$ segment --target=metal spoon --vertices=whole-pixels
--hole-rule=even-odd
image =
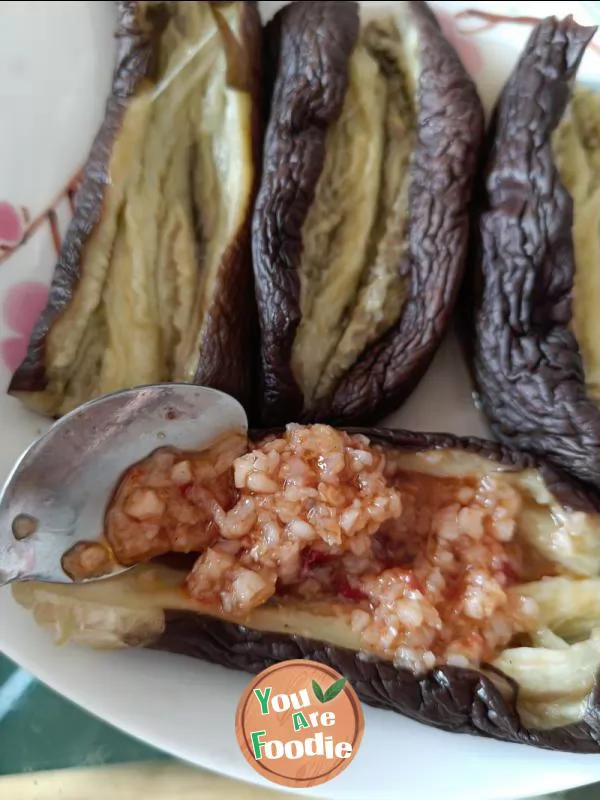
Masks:
[[[102,534],[105,509],[117,481],[127,468],[159,447],[170,446],[185,449],[201,449],[229,430],[247,430],[247,417],[241,405],[229,395],[208,388],[182,384],[161,384],[132,389],[105,396],[82,405],[63,417],[27,449],[14,468],[0,494],[0,587],[14,581],[39,580],[62,583],[75,582],[65,572],[61,563],[63,555],[78,542],[95,540]],[[128,569],[115,563],[111,575]]]

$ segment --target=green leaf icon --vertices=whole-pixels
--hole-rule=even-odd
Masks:
[[[343,677],[333,683],[326,691],[324,695],[324,702],[328,702],[332,700],[339,695],[343,688],[347,680]]]
[[[319,702],[324,703],[325,699],[323,691],[317,681],[313,679],[312,682],[312,686],[315,696]]]
[[[336,698],[343,689],[346,682],[346,678],[342,677],[329,686],[327,690],[324,692],[316,680],[312,680],[312,689],[318,701],[324,704]]]

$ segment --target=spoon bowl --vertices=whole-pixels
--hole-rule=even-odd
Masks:
[[[248,421],[243,407],[231,396],[209,388],[185,384],[159,384],[134,388],[103,396],[80,406],[59,420],[27,449],[15,466],[0,494],[0,586],[16,581],[37,580],[62,583],[77,582],[63,570],[62,558],[78,542],[98,540],[103,533],[106,506],[119,479],[126,469],[161,446],[190,450],[204,449],[221,435],[232,430],[247,431]],[[89,580],[97,580],[130,569],[115,563],[109,573]]]

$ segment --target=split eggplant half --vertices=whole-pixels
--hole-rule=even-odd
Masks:
[[[74,216],[55,267],[49,298],[32,335],[26,358],[13,375],[9,392],[37,411],[56,418],[95,396],[134,386],[169,381],[197,383],[220,389],[248,404],[255,317],[249,298],[253,293],[250,228],[260,153],[259,100],[262,26],[254,2],[119,2],[117,61],[105,117],[86,164]]]
[[[497,444],[479,440],[378,429],[337,429],[324,425],[289,425],[285,430],[223,440],[202,454],[159,449],[124,473],[107,511],[105,535],[119,561],[139,566],[120,576],[82,585],[27,583],[13,586],[14,597],[62,642],[73,641],[100,648],[145,647],[186,655],[255,673],[281,660],[305,657],[328,663],[347,677],[365,703],[390,709],[439,728],[567,751],[598,752],[600,737],[596,675],[600,664],[600,510],[598,495],[532,458]],[[184,570],[151,559],[186,552],[190,560]]]
[[[535,28],[514,71],[501,94],[489,134],[476,226],[477,250],[467,304],[475,322],[466,339],[483,408],[500,440],[545,457],[583,480],[600,487],[600,326],[598,310],[600,306],[600,92],[575,84],[578,68],[596,29],[578,25],[571,19],[547,18]]]
[[[298,2],[282,8],[265,33],[273,88],[263,157],[264,167],[253,220],[253,255],[262,343],[263,423],[284,424],[291,419],[360,424],[380,418],[398,406],[422,377],[444,335],[462,275],[468,238],[468,207],[483,128],[483,112],[476,88],[425,2],[395,3],[386,16],[360,18],[358,3]]]

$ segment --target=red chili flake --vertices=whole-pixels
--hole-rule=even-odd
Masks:
[[[518,582],[519,578],[517,573],[513,567],[508,561],[504,565],[502,570],[506,577],[509,584]]]
[[[328,554],[318,550],[310,548],[305,548],[301,554],[301,569],[303,574],[310,571],[312,567],[325,563],[332,558]]]
[[[446,589],[444,593],[444,599],[447,604],[454,604],[462,598],[465,586],[463,578],[452,581],[453,580],[447,580]]]
[[[187,500],[192,501],[193,499],[191,496],[194,485],[193,483],[189,483],[181,486],[180,491],[181,495]]]
[[[346,576],[340,576],[336,583],[337,594],[347,599],[357,602],[367,599],[367,595],[363,591],[358,588],[351,586]]]

